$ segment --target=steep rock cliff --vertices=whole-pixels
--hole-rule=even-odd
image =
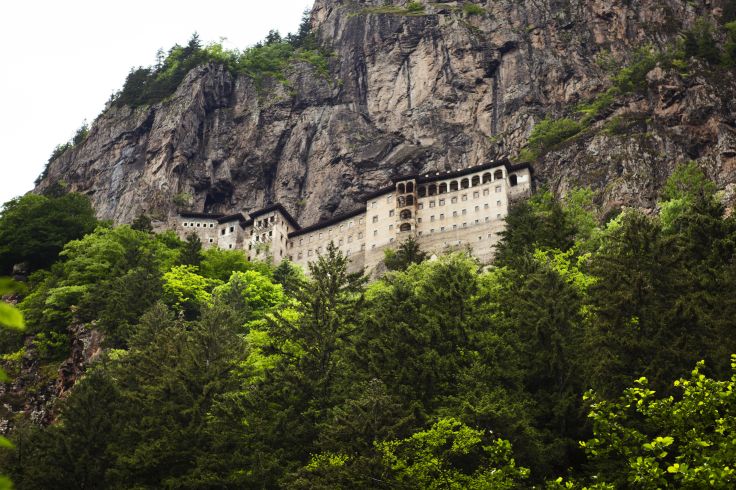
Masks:
[[[304,225],[355,208],[365,194],[387,183],[392,176],[405,173],[464,168],[518,152],[539,120],[569,113],[575,105],[606,89],[609,77],[596,61],[603,54],[621,64],[640,46],[669,47],[681,32],[701,17],[718,21],[724,2],[673,0],[492,0],[471,2],[484,9],[480,15],[470,15],[462,9],[464,2],[426,3],[424,12],[408,12],[404,0],[316,0],[312,12],[312,25],[320,40],[334,52],[326,78],[305,62],[289,68],[286,85],[273,80],[260,88],[246,75],[234,75],[215,63],[193,69],[171,98],[147,108],[109,107],[93,124],[87,140],[53,161],[39,191],[62,179],[74,190],[89,194],[100,217],[128,223],[141,213],[149,213],[163,227],[183,204],[181,196],[191,196],[188,210],[226,213],[253,210],[273,202],[282,202]],[[608,208],[624,204],[653,207],[658,187],[677,161],[697,158],[723,188],[735,182],[734,81],[729,71],[709,77],[707,67],[697,67],[687,79],[657,67],[650,72],[647,92],[624,97],[587,130],[534,162],[536,178],[559,192],[578,184],[602,190],[599,198]],[[626,132],[607,131],[612,117],[627,121]]]

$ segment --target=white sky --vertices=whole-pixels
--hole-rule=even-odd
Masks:
[[[70,139],[85,119],[90,123],[100,113],[111,93],[121,88],[131,67],[153,65],[157,48],[169,49],[174,43],[185,44],[196,30],[204,43],[226,38],[225,47],[242,49],[264,38],[270,29],[278,29],[282,35],[297,30],[303,11],[311,6],[312,0],[127,0],[123,2],[92,0],[0,0],[0,44],[4,46],[0,66],[0,203],[29,191],[55,146]]]

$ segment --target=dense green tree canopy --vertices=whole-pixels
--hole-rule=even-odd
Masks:
[[[57,197],[51,197],[33,194],[28,194],[5,203],[0,214],[0,274],[9,274],[14,264],[26,262],[30,271],[50,266],[56,259],[63,246],[71,240],[77,239],[92,231],[98,224],[88,199],[80,194],[70,193]]]
[[[38,365],[28,390],[56,384],[59,365],[69,354],[70,336],[82,326],[103,334],[105,351],[55,408],[58,421],[44,429],[12,416],[14,449],[0,451],[0,463],[19,488],[283,488],[295,489],[412,488],[696,488],[733,486],[734,382],[731,355],[736,352],[736,219],[726,216],[714,186],[693,162],[679,166],[666,184],[656,214],[624,209],[608,222],[601,221],[592,191],[577,189],[560,200],[545,190],[511,209],[494,264],[480,264],[464,252],[428,259],[416,243],[408,242],[386,258],[391,270],[369,283],[332,244],[305,272],[290,264],[250,263],[240,251],[202,250],[196,239],[182,241],[171,233],[152,234],[146,226],[103,226],[65,243],[53,264],[32,274],[19,304],[28,330],[0,332],[3,368],[14,378]],[[5,323],[17,324],[18,315],[8,306],[0,308]],[[24,401],[5,396],[2,404],[21,413]],[[273,34],[268,45],[284,42]]]

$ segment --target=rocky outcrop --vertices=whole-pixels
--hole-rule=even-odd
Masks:
[[[64,398],[89,366],[101,355],[103,338],[100,332],[83,324],[71,324],[68,329],[70,342],[69,347],[69,356],[59,364],[59,362],[43,361],[32,336],[26,339],[23,355],[19,361],[18,372],[13,372],[13,368],[9,369],[13,378],[12,382],[0,385],[0,434],[4,434],[11,430],[16,414],[22,414],[35,424],[47,425],[56,419],[56,400]]]
[[[281,202],[303,225],[355,208],[365,194],[385,184],[396,174],[463,168],[519,152],[535,123],[544,117],[560,115],[605,89],[609,77],[597,61],[605,58],[621,64],[636,49],[644,45],[667,46],[699,17],[718,19],[723,1],[503,0],[474,1],[485,13],[471,16],[463,11],[463,2],[428,3],[423,13],[407,13],[404,1],[363,0],[316,0],[312,13],[313,26],[322,42],[334,52],[326,78],[305,62],[293,65],[287,74],[288,84],[272,81],[259,89],[246,75],[234,75],[216,64],[192,70],[171,98],[147,108],[109,107],[93,124],[87,139],[52,163],[39,191],[60,180],[90,196],[100,217],[128,223],[141,213],[149,213],[164,227],[189,195],[188,210],[227,213],[252,210],[274,202]],[[559,192],[576,185],[588,185],[601,190],[600,199],[608,208],[623,204],[652,207],[659,185],[679,160],[698,159],[723,188],[734,182],[733,83],[732,75],[681,77],[673,72],[651,71],[649,93],[628,97],[585,132],[535,162],[536,178]],[[628,132],[610,131],[611,121],[628,123]]]

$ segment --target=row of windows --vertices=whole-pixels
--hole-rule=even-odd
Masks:
[[[318,255],[322,253],[323,250],[321,246],[313,250],[311,249],[307,250],[306,255],[307,257],[311,257],[316,254]],[[304,252],[298,252],[297,259],[300,260],[304,258]],[[344,252],[346,256],[351,256],[351,251],[348,247]],[[365,244],[361,244],[360,250],[363,251],[365,250]],[[292,260],[292,256],[289,256],[290,260]]]
[[[352,243],[353,239],[353,235],[349,235],[347,238],[347,243]],[[358,240],[363,238],[363,232],[359,232],[357,235]],[[303,239],[299,239],[299,245],[300,247],[304,245],[304,240],[306,239],[301,238]],[[312,236],[308,236],[306,240],[307,240],[307,243],[311,243],[312,239]],[[323,233],[319,233],[318,237],[320,240],[323,239]],[[293,248],[294,244],[294,242],[290,242],[290,248]],[[341,244],[343,239],[342,238],[338,240]]]
[[[210,224],[205,223],[185,222],[183,224],[184,227],[195,227],[201,227],[208,228],[206,227],[212,228],[214,227],[214,223],[208,223]]]
[[[441,206],[446,205],[446,199],[442,198],[437,201],[433,200],[429,200],[429,207],[435,207],[436,202]],[[476,199],[480,197],[480,191],[475,191],[472,195],[472,199]],[[464,194],[460,196],[460,201],[468,201],[468,194]],[[450,199],[450,203],[458,203],[458,197],[456,196]],[[488,196],[490,193],[489,189],[483,189],[483,196]],[[495,192],[500,193],[502,189],[501,186],[497,186]],[[423,203],[419,203],[418,208],[423,210]]]
[[[470,178],[464,178],[459,181],[455,180],[448,183],[444,182],[437,184],[430,184],[426,186],[419,186],[418,191],[419,197],[431,196],[473,187],[484,184],[503,179],[503,171],[500,169],[495,171],[493,175],[489,172],[480,175],[476,175]],[[513,186],[517,185],[518,180],[516,175],[509,176],[509,184]]]
[[[445,229],[447,228],[443,226],[439,228],[439,232],[443,232],[448,230]],[[467,222],[463,222],[461,226],[461,228],[465,228],[469,225],[468,224]],[[474,225],[480,224],[480,220],[476,218],[472,224],[476,224]],[[455,231],[458,227],[458,225],[457,224],[453,224],[451,229]],[[484,221],[488,222],[490,221],[490,217],[485,217]],[[430,229],[429,232],[431,234],[435,232],[435,229]],[[500,219],[502,216],[502,214],[497,214],[497,218]],[[422,236],[422,234],[421,230],[417,233]]]

